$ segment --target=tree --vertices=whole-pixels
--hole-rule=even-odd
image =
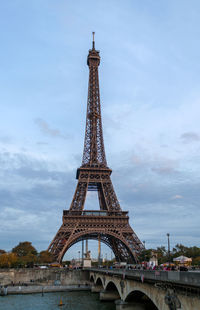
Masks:
[[[39,263],[52,263],[54,261],[54,257],[53,256],[50,252],[46,251],[41,251],[39,254],[39,255],[38,259]]]
[[[191,247],[187,247],[181,244],[177,244],[173,250],[173,258],[175,258],[182,255],[187,257],[192,258],[192,264],[195,265],[200,265],[200,248],[195,246]]]
[[[163,246],[159,247],[157,247],[157,254],[158,260],[158,264],[161,264],[167,262],[168,258],[168,254],[165,247]]]
[[[0,267],[2,268],[6,268],[15,267],[17,262],[17,255],[14,253],[3,253],[5,254],[1,254],[0,257]]]
[[[200,256],[200,248],[199,248],[195,246],[189,248],[188,249],[187,247],[186,256],[194,258],[196,258]]]
[[[0,249],[0,255],[3,254],[7,253],[6,252],[5,250]]]
[[[176,257],[183,255],[183,256],[187,256],[187,254],[188,248],[185,246],[181,244],[178,244],[174,247],[176,248],[173,248],[172,252],[173,256],[177,256]]]
[[[27,242],[20,242],[17,246],[12,249],[12,253],[15,253],[18,259],[17,261],[17,265],[21,267],[33,267],[34,263],[36,263],[38,258],[36,249],[32,246],[31,242]]]
[[[140,254],[138,258],[139,262],[143,262],[144,261],[148,262],[150,260],[152,249],[144,249]]]
[[[36,249],[32,246],[31,242],[27,242],[27,241],[25,242],[20,242],[17,246],[12,249],[12,251],[14,254],[15,252],[18,257],[22,257],[26,256],[30,254],[37,255],[37,253]]]
[[[199,257],[195,257],[192,261],[192,264],[195,265],[200,266],[200,256],[197,256]]]

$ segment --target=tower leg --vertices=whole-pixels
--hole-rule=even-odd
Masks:
[[[82,240],[82,268],[84,265],[84,240]]]
[[[101,262],[101,237],[99,233],[98,238],[98,266],[100,266]]]
[[[86,257],[88,254],[88,239],[86,239]]]

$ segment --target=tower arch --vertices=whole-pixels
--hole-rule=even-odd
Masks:
[[[73,238],[70,239],[70,242],[66,242],[59,254],[57,260],[61,263],[64,256],[67,251],[74,245],[79,242],[83,240],[94,240],[98,241],[100,235],[100,241],[109,247],[113,252],[117,261],[123,261],[124,257],[127,257],[127,262],[135,260],[136,262],[136,258],[134,256],[132,257],[133,253],[134,252],[130,251],[129,246],[127,242],[123,237],[123,236],[118,235],[116,231],[115,232],[111,231],[106,231],[102,232],[101,230],[94,230],[89,232],[81,231],[79,231],[76,235],[74,232]],[[117,246],[118,247],[113,247],[112,245],[112,241],[114,241]],[[123,251],[123,256],[118,254]],[[120,246],[122,248],[120,252],[119,251]]]

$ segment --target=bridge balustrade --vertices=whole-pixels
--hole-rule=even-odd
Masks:
[[[144,276],[144,280],[163,282],[173,282],[178,284],[194,286],[195,287],[199,287],[200,289],[200,272],[196,272],[190,271],[192,272],[177,271],[147,270],[136,270],[116,269],[112,270],[110,269],[106,269],[92,268],[89,270],[96,272],[105,274],[109,275],[125,277],[125,278],[130,279],[141,280]]]

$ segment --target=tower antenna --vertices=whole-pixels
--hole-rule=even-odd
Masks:
[[[93,38],[92,45],[92,49],[95,49],[95,32],[92,32]]]

